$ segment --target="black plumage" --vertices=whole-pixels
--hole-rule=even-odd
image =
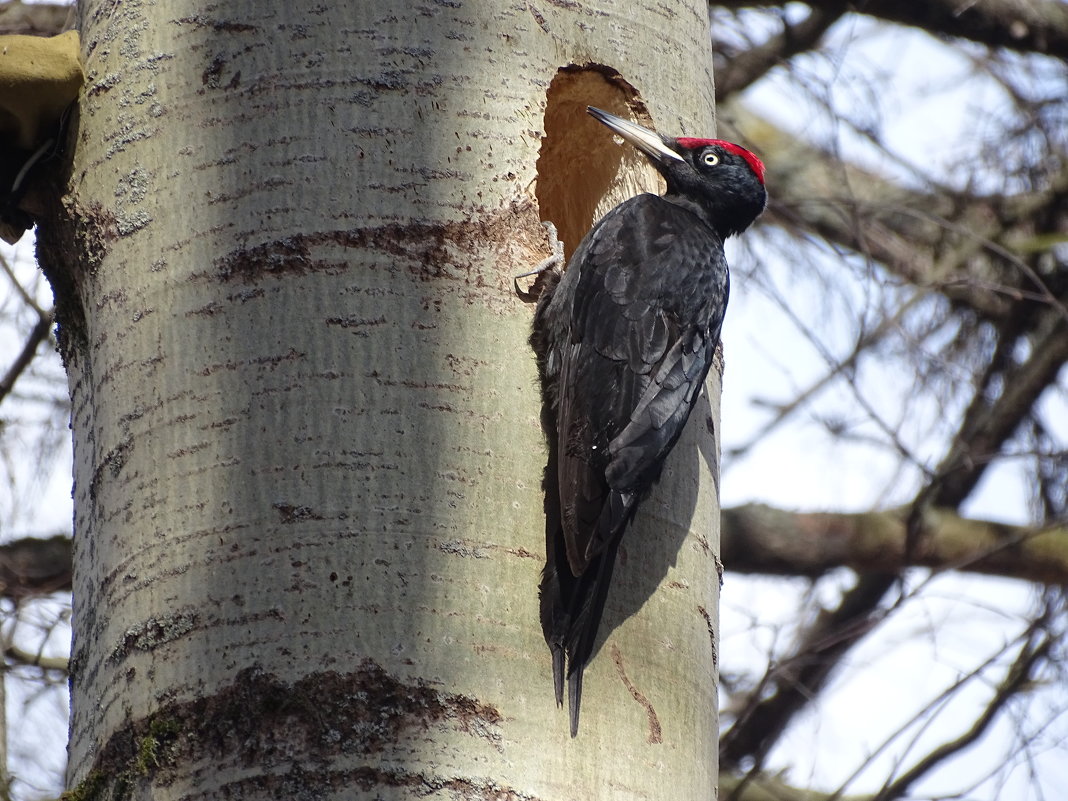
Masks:
[[[642,497],[660,476],[664,460],[677,441],[702,388],[716,349],[728,297],[729,277],[722,240],[745,229],[764,208],[763,165],[749,151],[721,140],[671,139],[591,107],[590,113],[647,155],[667,180],[665,196],[643,194],[625,201],[600,220],[577,247],[564,274],[547,275],[535,314],[531,344],[536,352],[543,393],[542,421],[550,448],[545,476],[546,560],[540,590],[542,627],[552,655],[556,701],[562,705],[565,674],[568,680],[571,735],[577,734],[583,670],[591,655],[620,541]]]

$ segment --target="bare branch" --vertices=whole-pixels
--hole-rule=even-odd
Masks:
[[[837,609],[822,613],[801,637],[801,641],[792,655],[782,662],[751,694],[752,700],[766,695],[769,687],[774,691],[762,699],[745,705],[745,711],[721,739],[720,754],[722,765],[728,770],[737,768],[745,757],[754,757],[753,772],[758,772],[767,753],[797,713],[806,707],[824,686],[843,655],[878,623],[880,618],[872,612],[896,581],[896,574],[868,574],[860,577],[855,587],[844,595]]]
[[[906,566],[904,562],[906,530],[905,514],[900,510],[864,513],[794,513],[760,505],[749,505],[722,510],[722,557],[727,571],[817,577],[833,569],[847,567],[860,572],[895,572]],[[922,566],[942,570],[959,570],[1055,585],[1068,583],[1068,521],[1062,527],[1037,529],[963,518],[949,510],[933,510],[924,521],[926,536],[908,566]]]
[[[0,546],[0,596],[17,599],[71,590],[71,539],[64,536],[55,536],[48,539],[25,538]]]
[[[786,660],[792,669],[778,671],[768,682],[775,690],[767,695],[764,686],[755,691],[745,713],[721,739],[721,758],[727,767],[736,766],[745,756],[755,756],[758,768],[764,756],[788,724],[823,687],[842,657],[888,613],[876,610],[896,581],[896,572],[874,572],[861,575],[856,586],[844,595],[837,610],[820,615],[802,636],[794,655]],[[905,524],[905,561],[928,550],[930,510],[936,505],[956,508],[965,500],[1007,440],[1011,437],[1068,357],[1068,341],[1059,313],[1047,313],[1049,333],[1033,348],[1029,360],[1006,374],[1004,391],[991,402],[981,391],[976,394],[974,403],[934,479],[919,494],[910,509]]]
[[[69,659],[65,657],[48,657],[41,654],[27,651],[15,645],[9,645],[5,651],[5,656],[10,662],[21,665],[39,668],[48,671],[57,671],[65,673],[69,671]]]
[[[819,792],[790,785],[777,776],[763,775],[751,778],[721,773],[720,778],[719,797],[725,801],[870,801],[870,795],[841,796],[836,794]]]
[[[1040,53],[1061,58],[1068,58],[1068,6],[1052,0],[991,0],[963,3],[958,0],[927,0],[921,3],[903,3],[892,0],[865,0],[856,7],[860,12],[886,20],[920,28],[932,34],[965,39],[992,47],[1009,49],[1027,53]]]
[[[957,693],[964,686],[975,679],[984,676],[985,672],[1010,650],[1011,644],[1006,644],[976,667],[959,677],[928,703],[911,718],[886,737],[881,745],[872,750],[850,776],[845,779],[830,801],[838,801],[844,791],[865,769],[878,755],[886,751],[892,743],[921,721],[926,720],[914,734],[913,744],[934,719],[936,713],[946,705]]]
[[[1046,302],[1068,319],[1062,300],[1014,249],[1022,233],[1048,210],[1062,207],[1068,194],[1068,173],[1044,190],[1009,196],[971,194],[964,196],[935,185],[929,192],[908,188],[856,166],[845,164],[834,156],[812,146],[733,102],[720,109],[721,121],[764,155],[772,200],[764,222],[780,225],[786,231],[820,236],[833,245],[849,249],[882,265],[892,274],[920,288],[933,289],[955,303],[962,303],[990,321],[1004,319],[1019,300]],[[1056,242],[1048,241],[1044,248],[1052,248]]]
[[[891,316],[880,321],[878,325],[870,330],[862,332],[852,350],[846,357],[831,364],[827,372],[787,403],[775,406],[775,415],[745,442],[724,451],[724,457],[728,459],[737,457],[743,454],[781,425],[792,415],[812,400],[823,390],[832,384],[835,379],[856,368],[860,357],[901,326],[902,319],[924,295],[917,292],[900,306]]]
[[[1058,314],[1047,314],[1036,321],[1040,327],[1031,343],[1030,356],[1020,364],[994,365],[997,382],[1003,389],[991,401],[991,392],[986,391],[993,383],[993,377],[988,375],[975,394],[952,446],[938,471],[937,489],[931,500],[937,506],[957,506],[964,500],[978,482],[990,462],[997,456],[1007,439],[1012,436],[1045,391],[1055,380],[1060,370],[1068,360],[1068,328]]]
[[[52,313],[48,312],[43,314],[39,317],[17,357],[4,376],[0,380],[0,402],[11,392],[18,378],[22,374],[32,361],[40,344],[47,339],[53,322]]]
[[[958,0],[926,0],[922,2],[896,2],[892,0],[864,0],[856,4],[857,12],[892,22],[919,28],[933,35],[964,39],[995,48],[1004,48],[1026,53],[1037,53],[1064,58],[1068,57],[1068,7],[1055,0],[988,0],[962,3]],[[715,5],[733,9],[785,4],[753,1],[719,2]],[[835,0],[815,2],[809,0],[808,5],[813,8],[834,8]]]
[[[1037,632],[1021,648],[1016,659],[983,711],[967,731],[954,740],[944,743],[932,751],[915,765],[876,794],[873,801],[891,801],[905,795],[913,784],[938,765],[969,746],[980,738],[1008,702],[1028,684],[1035,666],[1048,655],[1053,643],[1051,636],[1044,636],[1036,642]]]
[[[847,3],[840,1],[828,2],[825,8],[813,7],[810,13],[803,21],[792,25],[783,18],[783,31],[760,45],[715,62],[715,86],[717,103],[753,84],[773,68],[784,63],[788,59],[817,45],[825,32],[847,11]]]

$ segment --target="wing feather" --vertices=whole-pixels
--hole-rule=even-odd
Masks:
[[[720,237],[697,217],[658,196],[640,195],[613,209],[583,240],[551,296],[539,304],[532,341],[539,356],[548,414],[551,463],[546,471],[547,561],[541,585],[542,624],[552,655],[557,702],[562,704],[565,654],[572,736],[577,730],[583,668],[592,653],[620,540],[641,498],[659,476],[663,461],[677,440],[702,388],[717,344],[728,291],[728,277]]]
[[[719,237],[696,218],[657,196],[641,195],[621,205],[605,217],[572,259],[572,269],[580,270],[575,304],[569,316],[569,343],[562,355],[558,428],[561,444],[558,476],[568,561],[574,575],[579,577],[607,541],[620,534],[635,505],[626,503],[623,519],[611,514],[603,520],[600,512],[612,509],[611,491],[640,495],[657,479],[664,458],[678,438],[707,374],[718,337],[727,290],[727,274]],[[683,285],[681,277],[688,277],[693,285]]]

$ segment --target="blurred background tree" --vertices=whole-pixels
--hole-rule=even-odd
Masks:
[[[1068,134],[1068,5],[1054,0],[870,2],[722,3],[711,7],[721,136],[746,143],[766,160],[772,201],[762,223],[733,251],[733,301],[724,337],[723,476],[722,798],[1046,798],[1068,785],[1064,586],[1068,578]],[[50,293],[24,242],[4,254],[0,285],[0,586],[7,728],[0,739],[4,797],[36,800],[61,790],[66,726],[65,659],[69,643],[69,413],[65,382],[51,333]],[[63,6],[0,4],[0,33],[56,33],[68,15]]]

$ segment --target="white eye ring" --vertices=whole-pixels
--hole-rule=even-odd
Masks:
[[[705,166],[715,166],[720,163],[720,158],[715,152],[709,151],[704,154],[701,159]]]

